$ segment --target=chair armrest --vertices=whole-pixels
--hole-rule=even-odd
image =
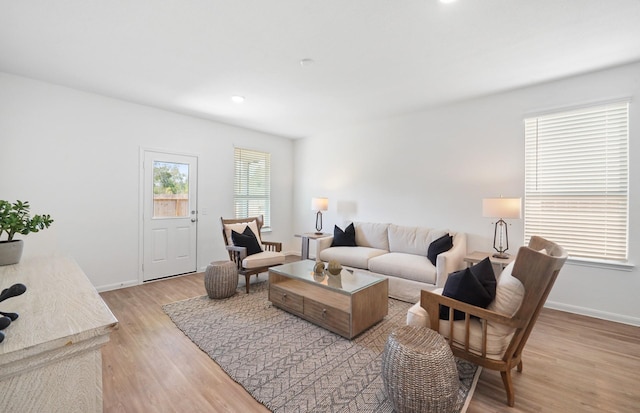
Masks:
[[[453,247],[449,250],[438,255],[436,259],[436,288],[443,288],[450,273],[466,268],[466,265],[464,259],[467,253],[467,242],[465,233],[458,233],[453,236]]]
[[[270,251],[281,252],[282,250],[282,243],[280,242],[266,241],[262,242],[265,248],[265,251]]]
[[[333,241],[333,236],[329,236],[317,239],[316,244],[316,260],[320,260],[320,255],[321,251],[330,247]]]
[[[453,321],[455,310],[461,311],[465,313],[465,319],[461,320],[464,324],[464,337],[459,337],[459,334],[454,336],[454,327],[457,322],[449,322],[449,332],[442,332],[455,354],[459,351],[467,354],[471,347],[471,317],[474,316],[480,318],[481,328],[481,351],[477,354],[483,358],[487,356],[488,330],[488,322],[495,323],[512,328],[515,334],[521,334],[527,323],[526,320],[521,320],[514,317],[507,317],[501,314],[479,307],[474,306],[463,302],[428,291],[422,289],[421,294],[421,306],[427,311],[429,319],[429,325],[432,330],[440,332],[440,324],[439,313],[440,304],[449,307],[449,320]],[[508,352],[514,352],[513,340],[509,347]]]
[[[438,331],[439,327],[439,312],[440,304],[449,307],[450,317],[452,311],[457,310],[463,312],[469,316],[474,316],[478,318],[500,324],[512,328],[517,328],[522,327],[526,324],[521,320],[512,317],[508,317],[502,314],[480,307],[465,303],[449,297],[443,296],[427,290],[421,290],[421,306],[428,312],[430,321],[431,328]]]
[[[229,256],[230,260],[234,262],[239,270],[243,269],[242,268],[242,262],[247,256],[247,251],[246,247],[232,246],[226,246]]]

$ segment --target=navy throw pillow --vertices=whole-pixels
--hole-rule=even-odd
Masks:
[[[495,299],[496,291],[496,281],[493,268],[488,257],[474,266],[450,274],[445,284],[442,295],[479,307],[485,308]],[[449,320],[449,307],[440,305],[440,319]],[[454,313],[454,320],[464,320],[464,313],[456,310]]]
[[[331,247],[342,246],[356,247],[355,236],[355,228],[352,222],[350,225],[346,227],[344,231],[336,225],[334,227],[334,235]]]
[[[239,233],[233,230],[231,235],[233,243],[236,246],[245,247],[247,250],[247,255],[252,255],[257,253],[262,252],[260,245],[255,235],[251,229],[247,226],[242,234]]]
[[[427,253],[427,257],[433,265],[436,265],[436,261],[438,254],[445,252],[449,250],[453,247],[452,236],[449,234],[447,234],[435,240],[429,245]]]

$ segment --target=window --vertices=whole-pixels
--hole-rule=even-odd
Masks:
[[[610,104],[525,119],[525,244],[533,234],[546,237],[558,243],[567,249],[571,257],[611,261],[626,261],[628,246],[628,101]]]
[[[153,161],[153,188],[154,218],[179,217],[189,217],[189,165],[180,163]]]
[[[270,154],[262,152],[245,149],[235,148],[234,161],[234,206],[236,218],[244,218],[261,215],[264,215],[264,221],[263,230],[269,230],[271,226],[270,223]]]

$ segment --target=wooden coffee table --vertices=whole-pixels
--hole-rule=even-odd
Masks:
[[[349,339],[353,338],[383,319],[388,314],[388,279],[376,276],[363,271],[343,269],[341,273],[335,276],[328,273],[315,274],[313,270],[315,262],[311,260],[304,260],[269,268],[269,301],[278,307]]]

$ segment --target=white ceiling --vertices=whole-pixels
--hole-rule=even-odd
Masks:
[[[292,138],[309,136],[344,125],[404,113],[640,60],[640,0],[460,0],[450,5],[431,0],[0,0],[0,71],[14,74]],[[235,104],[229,99],[233,94],[247,97],[243,104]],[[316,64],[304,67],[298,61],[310,57]]]

